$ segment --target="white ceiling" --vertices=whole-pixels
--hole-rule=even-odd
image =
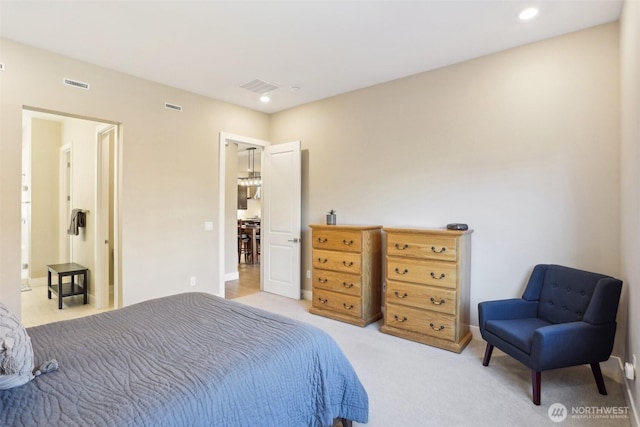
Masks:
[[[460,1],[456,0],[406,1],[187,1],[59,1],[0,1],[0,36],[129,74],[260,111],[271,113],[342,93],[392,80],[618,19],[622,5],[621,0],[528,0]],[[271,103],[261,104],[257,94],[239,86],[259,78],[280,87],[271,94]],[[517,18],[518,11],[529,5],[537,5],[541,12],[533,21],[523,22]],[[82,80],[84,76],[66,76]]]

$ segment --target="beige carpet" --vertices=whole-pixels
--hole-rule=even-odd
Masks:
[[[583,366],[544,372],[542,376],[542,405],[536,406],[531,403],[530,371],[518,362],[495,349],[489,368],[482,366],[485,342],[473,341],[460,355],[378,332],[381,322],[362,328],[308,313],[309,302],[292,300],[262,292],[234,300],[242,303],[274,312],[312,324],[324,330],[334,338],[352,364],[369,395],[370,410],[368,427],[471,426],[625,426],[631,426],[621,385],[609,378],[605,377],[608,396],[599,395],[589,366]],[[560,403],[567,407],[566,419],[553,421],[548,414],[551,404]],[[606,415],[615,410],[619,415]]]

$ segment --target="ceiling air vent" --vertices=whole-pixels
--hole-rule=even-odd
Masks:
[[[258,79],[254,80],[239,86],[250,91],[263,95],[277,90],[280,87],[270,82]]]
[[[63,84],[68,86],[89,90],[89,84],[87,83],[82,82],[66,78],[63,78]]]
[[[178,105],[165,102],[164,106],[167,110],[168,109],[176,111],[182,111],[182,107]]]

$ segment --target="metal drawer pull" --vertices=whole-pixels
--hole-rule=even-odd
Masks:
[[[353,264],[355,263],[351,262],[344,261],[342,262],[345,267],[349,267],[353,266]]]
[[[405,299],[404,298],[408,297],[408,294],[406,292],[401,295],[400,295],[398,291],[395,291],[394,293],[396,297]]]
[[[320,243],[325,243],[329,240],[326,238],[318,237],[317,241]]]
[[[328,279],[323,279],[325,278],[318,277],[318,281],[319,283],[323,283],[323,284],[328,282]]]
[[[401,246],[397,243],[396,242],[395,247],[396,249],[401,250],[406,250],[409,246],[408,244],[404,244]]]
[[[443,273],[441,273],[439,277],[436,277],[435,273],[433,272],[431,272],[430,275],[433,278],[439,280],[443,279],[447,276]]]
[[[348,240],[343,240],[343,244],[349,246],[351,246],[354,242],[353,240],[347,241]]]
[[[430,301],[435,305],[440,305],[445,303],[445,299],[440,299],[440,301],[438,301],[432,297],[431,296]]]
[[[351,283],[343,282],[343,286],[348,289],[353,288],[353,283]]]
[[[443,247],[439,250],[436,250],[436,249],[433,245],[431,248],[432,252],[437,253],[443,253],[447,250],[445,249],[447,248]]]
[[[320,263],[325,263],[329,260],[327,258],[323,259],[321,258],[317,258],[317,261]]]
[[[433,323],[431,323],[429,324],[431,328],[435,331],[441,331],[445,328],[442,324],[440,327],[436,328]]]
[[[407,318],[403,316],[402,318],[398,317],[400,316],[394,315],[394,319],[397,321],[402,323],[408,320]]]
[[[348,310],[352,310],[354,307],[354,305],[348,305],[345,303],[343,303],[343,307]]]
[[[400,271],[396,266],[395,271],[397,274],[401,274],[403,275],[408,273],[408,269],[405,268],[403,271]]]
[[[324,299],[320,297],[318,297],[318,301],[319,299],[320,303],[325,304],[328,302],[328,299]]]

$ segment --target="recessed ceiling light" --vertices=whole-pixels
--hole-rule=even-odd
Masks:
[[[520,20],[528,20],[532,19],[536,16],[538,15],[538,9],[534,7],[530,7],[521,11],[518,16]]]
[[[270,101],[270,97],[266,95],[264,95],[259,98],[261,102],[266,103],[268,103]]]

